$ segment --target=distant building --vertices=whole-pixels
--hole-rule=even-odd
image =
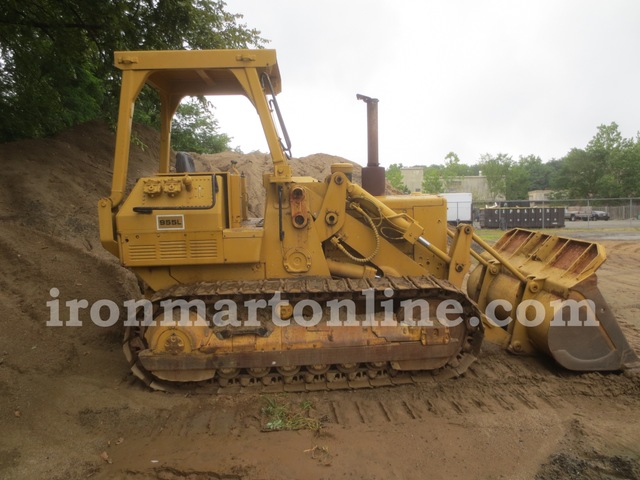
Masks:
[[[534,190],[528,192],[528,197],[529,201],[534,202],[538,202],[547,201],[551,200],[552,194],[556,191],[552,190]]]
[[[474,201],[497,201],[504,200],[504,196],[500,195],[492,195],[488,183],[486,176],[459,176],[450,179],[445,186],[445,192],[457,193],[460,192],[471,192]]]
[[[445,188],[443,193],[471,193],[474,201],[499,201],[504,200],[504,196],[500,195],[492,195],[489,188],[486,176],[460,176],[450,178],[445,182],[444,177],[442,181]],[[410,192],[422,192],[423,173],[424,167],[405,167],[401,169],[404,185],[408,188]]]
[[[403,179],[404,185],[408,188],[410,192],[422,192],[423,172],[423,167],[408,167],[406,168],[401,168],[401,172]]]

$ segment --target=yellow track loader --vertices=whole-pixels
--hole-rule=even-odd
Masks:
[[[514,353],[546,352],[568,370],[621,370],[639,363],[596,286],[595,272],[607,256],[599,244],[517,229],[508,232],[492,247],[476,236],[470,224],[448,229],[445,199],[434,195],[385,195],[384,172],[377,159],[377,99],[357,95],[367,105],[369,157],[360,186],[352,180],[353,164],[334,164],[326,179],[293,176],[289,163],[290,145],[276,98],[282,86],[274,50],[213,50],[209,51],[136,51],[115,53],[115,65],[123,72],[111,195],[99,201],[100,242],[145,284],[145,297],[139,301],[137,317],[128,318],[123,347],[134,374],[155,390],[184,384],[290,391],[365,387],[427,381],[459,375],[477,358],[484,337],[502,344]],[[263,218],[248,218],[245,177],[236,170],[218,173],[195,171],[192,160],[180,153],[172,166],[170,139],[172,117],[184,96],[244,95],[254,107],[263,128],[274,169],[264,173],[265,209]],[[157,90],[161,105],[161,143],[158,174],[140,179],[126,193],[132,117],[135,101],[145,84]]]

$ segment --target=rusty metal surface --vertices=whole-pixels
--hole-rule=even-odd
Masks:
[[[254,368],[298,365],[363,363],[390,361],[415,360],[419,361],[435,359],[441,359],[443,365],[462,348],[458,340],[445,345],[423,345],[419,343],[378,345],[313,349],[294,349],[286,351],[269,351],[231,352],[218,355],[212,354],[201,354],[195,353],[174,355],[169,353],[161,354],[155,354],[149,350],[140,351],[139,358],[143,366],[149,371],[162,370],[185,370],[231,368]]]
[[[276,292],[282,292],[282,297],[294,302],[299,299],[313,299],[322,302],[337,298],[355,298],[356,304],[363,299],[362,290],[370,289],[378,300],[388,300],[384,290],[392,287],[395,300],[419,298],[437,300],[434,305],[446,299],[459,301],[463,307],[463,322],[455,327],[445,329],[441,326],[431,327],[441,338],[436,341],[426,341],[418,332],[417,341],[396,341],[402,335],[394,335],[393,330],[407,327],[371,327],[381,336],[384,331],[390,339],[378,338],[379,344],[363,345],[356,336],[351,345],[342,344],[336,347],[305,348],[304,343],[291,345],[286,350],[260,350],[241,348],[236,351],[216,352],[210,348],[185,354],[155,353],[146,345],[143,327],[129,329],[125,335],[124,349],[133,373],[154,389],[164,390],[177,388],[177,382],[164,382],[162,378],[178,378],[189,383],[189,372],[194,372],[194,379],[200,376],[197,372],[211,371],[212,378],[206,382],[194,381],[189,384],[208,390],[235,386],[290,390],[358,388],[433,380],[434,376],[449,377],[460,375],[475,359],[479,351],[483,335],[482,327],[469,319],[480,317],[480,312],[464,293],[446,281],[426,276],[421,277],[391,277],[364,279],[339,279],[311,277],[295,279],[205,283],[175,286],[155,294],[152,300],[157,305],[168,298],[189,300],[200,299],[209,305],[222,298],[232,298],[238,300],[268,298]],[[289,338],[303,342],[314,332],[297,325],[283,328],[283,332],[290,328]],[[318,366],[326,367],[327,372],[318,374]],[[290,373],[280,371],[288,368],[298,370]],[[257,377],[255,371],[266,372]],[[315,331],[323,331],[321,324]]]
[[[598,288],[596,277],[592,275],[574,288],[575,295],[580,299],[584,298],[592,300],[595,305],[594,313],[597,321],[597,325],[590,326],[582,324],[571,326],[568,318],[565,325],[550,326],[548,336],[549,349],[554,359],[565,368],[576,371],[612,371],[624,369],[640,368],[640,359],[629,344],[614,316]]]
[[[262,280],[205,282],[190,284],[179,284],[157,292],[152,296],[151,300],[156,303],[166,298],[182,298],[186,300],[199,298],[207,302],[213,301],[217,297],[223,297],[227,298],[249,296],[253,298],[270,298],[275,292],[282,292],[282,298],[294,298],[298,296],[309,299],[309,294],[327,293],[332,294],[331,298],[338,294],[360,294],[363,290],[372,289],[381,296],[386,288],[392,288],[399,298],[420,298],[438,296],[441,290],[446,291],[463,299],[467,296],[461,291],[448,282],[431,276],[407,276],[399,277],[359,278],[355,279],[347,278],[308,277]]]

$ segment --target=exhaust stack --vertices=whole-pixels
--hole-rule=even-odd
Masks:
[[[370,194],[376,196],[384,195],[385,191],[385,169],[379,165],[378,140],[378,99],[371,98],[357,93],[357,100],[363,100],[367,105],[367,130],[368,152],[368,161],[367,166],[362,169],[362,187]]]

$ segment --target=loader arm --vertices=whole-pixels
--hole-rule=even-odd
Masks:
[[[446,243],[438,242],[440,235],[433,235],[434,242],[429,240],[430,232],[414,218],[398,211],[415,206],[422,200],[432,201],[434,196],[412,197],[400,196],[378,197],[371,194],[359,185],[351,182],[346,174],[340,171],[334,171],[325,183],[329,186],[320,201],[321,205],[314,224],[321,241],[328,242],[342,253],[345,262],[373,267],[378,274],[396,276],[401,274],[424,275],[431,273],[423,258],[429,257],[443,266],[441,276],[460,289],[471,265],[470,252],[473,230],[470,225],[461,225],[455,232],[455,237],[448,249]]]
[[[506,347],[514,354],[529,354],[539,351],[550,355],[566,369],[581,371],[609,371],[639,367],[640,361],[630,346],[598,288],[595,272],[606,259],[604,248],[595,243],[520,229],[509,231],[492,247],[474,233],[472,226],[463,224],[447,232],[451,238],[449,250],[439,248],[425,238],[425,229],[414,219],[389,208],[384,202],[384,197],[374,197],[358,185],[349,182],[338,173],[334,173],[328,183],[339,185],[348,184],[345,189],[347,221],[330,238],[330,242],[339,249],[350,262],[373,265],[384,275],[396,275],[399,271],[415,274],[425,267],[413,258],[399,254],[398,242],[405,242],[426,249],[445,265],[447,280],[460,287],[470,267],[470,259],[475,258],[478,264],[468,281],[468,294],[476,302],[483,313],[487,338]],[[385,225],[398,233],[393,242],[385,241],[380,234]],[[486,252],[480,255],[471,247],[472,242]],[[371,218],[378,218],[378,227]],[[337,197],[335,191],[327,197]]]

